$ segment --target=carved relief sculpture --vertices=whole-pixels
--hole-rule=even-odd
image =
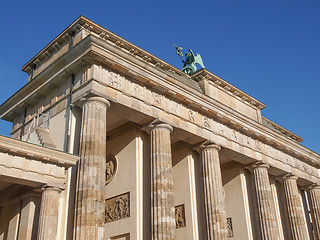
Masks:
[[[188,112],[188,117],[190,121],[195,123],[196,121],[196,115],[194,111],[189,109]]]
[[[183,203],[182,205],[176,206],[175,209],[175,216],[176,228],[186,227],[185,214],[185,208]]]
[[[227,219],[228,233],[229,238],[234,236],[233,233],[232,218],[230,217],[228,218]]]
[[[201,57],[190,49],[184,56],[182,47],[174,46],[184,65],[182,71],[89,20],[81,16],[27,63],[22,70],[28,74],[28,84],[0,106],[0,118],[13,123],[12,138],[0,136],[0,240],[2,235],[7,239],[31,239],[118,240],[142,239],[151,240],[180,240],[203,239],[208,240],[245,239],[273,240],[282,239],[320,239],[320,155],[299,144],[303,139],[280,126],[263,117],[261,111],[267,106],[205,69],[197,69],[196,63],[204,68]],[[130,211],[130,193],[133,193],[133,207]],[[187,202],[188,224],[187,229],[185,206]],[[49,130],[61,129],[49,134]],[[124,158],[117,162],[120,155]]]
[[[119,220],[125,218],[130,217],[130,192],[123,194],[112,198],[106,199],[105,210],[105,222],[107,223]]]
[[[113,178],[115,175],[117,168],[117,161],[115,157],[116,156],[110,155],[108,155],[106,159],[106,179],[105,183],[106,185],[111,182]]]
[[[107,83],[113,87],[120,89],[122,88],[122,84],[123,78],[122,76],[116,73],[112,72],[110,72],[110,75],[108,79],[107,78]]]
[[[206,128],[210,129],[211,126],[210,121],[208,117],[204,116],[203,119],[203,126]]]

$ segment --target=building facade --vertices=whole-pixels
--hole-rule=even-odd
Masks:
[[[29,75],[27,84],[0,106],[0,117],[13,123],[12,138],[0,136],[0,239],[61,239],[159,240],[188,239],[192,240],[217,239],[320,239],[320,155],[299,144],[303,139],[262,116],[260,111],[267,106],[205,69],[200,69],[190,76],[86,18],[81,16],[21,68]]]

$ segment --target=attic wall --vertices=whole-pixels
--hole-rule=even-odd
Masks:
[[[37,96],[37,101],[27,103],[30,104],[25,108],[25,112],[21,111],[15,118],[13,122],[13,126],[11,134],[12,138],[20,139],[28,142],[31,136],[33,138],[32,142],[37,143],[34,138],[35,132],[37,127],[48,128],[53,139],[56,144],[57,142],[57,150],[64,150],[64,146],[66,129],[66,120],[67,114],[68,100],[70,89],[70,85],[71,77],[70,75],[70,80],[66,79],[66,80],[60,82],[60,86],[53,85],[49,85],[43,92],[38,92]]]
[[[205,94],[220,102],[229,107],[246,116],[249,117],[254,120],[260,122],[260,117],[259,119],[260,114],[260,110],[258,110],[238,99],[234,96],[231,95],[227,93],[210,82],[209,85],[208,89]]]

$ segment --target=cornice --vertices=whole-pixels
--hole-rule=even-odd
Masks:
[[[168,85],[170,90],[165,93],[172,96],[172,98],[189,103],[192,108],[195,108],[231,127],[234,129],[239,129],[247,135],[252,136],[266,143],[291,154],[292,153],[305,161],[317,166],[319,166],[319,155],[301,145],[289,138],[246,117],[231,109],[219,102],[197,91],[193,91],[190,87],[173,81],[174,77],[170,76],[162,71],[165,66],[172,67],[166,71],[174,72],[174,68],[183,77],[190,77],[179,70],[167,64],[161,65],[163,61],[157,58],[89,20],[83,17],[81,17],[72,24],[67,29],[74,31],[71,29],[83,29],[90,32],[92,37],[84,39],[77,44],[73,49],[77,49],[81,43],[94,41],[96,43],[102,42],[106,45],[112,46],[113,49],[117,49],[123,56],[128,63],[130,59],[139,59],[151,67],[146,70],[141,62],[135,63],[142,71],[147,72],[159,79],[160,84],[156,87],[166,89]],[[266,106],[250,96],[244,93],[222,79],[206,70],[200,70],[191,77],[199,81],[204,78],[213,80],[221,82],[218,86],[233,94],[237,94],[237,90],[241,92],[241,96],[249,99],[248,103],[254,100],[253,106],[261,109]],[[35,80],[43,86],[51,81],[57,74],[53,77],[48,79],[44,82],[39,81],[39,77],[43,79],[43,71],[30,83],[27,92],[31,94],[30,87]],[[130,75],[133,79],[136,78],[136,81],[140,81],[140,75],[130,70],[126,74]],[[80,62],[84,55],[88,52],[79,56],[61,71],[64,71],[77,61]],[[56,39],[62,39],[66,30],[46,47],[53,45]],[[147,85],[151,88],[153,83],[151,80],[147,80]],[[149,54],[144,56],[152,56],[152,59],[144,58],[142,53]],[[22,92],[15,99],[25,98]],[[134,51],[129,49],[136,49],[140,51],[136,55]],[[177,93],[176,88],[187,94]],[[56,62],[49,66],[54,69]],[[6,104],[12,106],[13,102]],[[110,59],[105,58],[105,63]],[[45,51],[45,47],[40,53]],[[65,54],[70,54],[71,50]],[[156,63],[153,61],[160,60]],[[93,40],[96,38],[98,42]],[[29,62],[32,63],[31,59]]]
[[[53,149],[44,147],[30,143],[11,138],[0,135],[0,148],[1,152],[11,154],[9,155],[24,157],[30,159],[38,160],[49,163],[55,164],[60,166],[69,167],[74,166],[81,157],[74,155],[66,153]]]
[[[70,40],[75,33],[79,32],[79,29],[78,29],[73,25],[83,17],[81,15],[80,17],[62,32],[53,40],[46,46],[37,54],[32,58],[23,66],[22,66],[21,70],[29,74],[31,73],[33,69],[39,66],[45,61],[51,57],[54,53],[60,49],[60,48],[65,42]]]
[[[173,77],[157,70],[156,68],[144,68],[143,64],[139,65],[128,61],[133,59],[121,51],[120,51],[118,56],[123,63],[118,62],[117,64],[122,64],[128,68],[129,64],[133,64],[130,70],[130,78],[134,79],[139,82],[141,78],[146,80],[146,76],[149,76],[149,80],[143,84],[148,87],[157,89],[163,89],[161,92],[173,99],[175,99],[179,102],[183,102],[188,103],[190,108],[194,109],[212,117],[222,123],[249,136],[259,140],[265,143],[300,159],[314,166],[320,166],[320,159],[318,154],[301,145],[296,141],[265,126],[258,122],[253,120],[218,101],[198,91],[194,91],[191,87],[181,83]],[[107,45],[104,45],[104,51],[108,50],[108,58],[115,56],[116,52],[112,52],[113,48],[111,47],[107,49]],[[102,57],[101,53],[95,52],[93,47],[91,54],[101,57],[101,62],[107,62],[107,60]],[[92,40],[94,44],[102,44],[100,39],[92,36]],[[143,76],[137,73],[142,70],[147,74]],[[125,75],[129,73],[122,68],[122,71]],[[133,66],[139,68],[134,70]],[[150,76],[155,77],[151,80]]]
[[[60,46],[65,42],[70,40],[72,36],[79,31],[84,30],[93,35],[98,36],[102,39],[126,52],[127,52],[133,55],[137,58],[153,66],[172,73],[189,78],[191,77],[187,74],[169,64],[144,50],[99,25],[84,17],[82,15],[76,20],[44,48],[30,60],[22,67],[22,71],[27,72],[29,75],[32,71],[32,69],[42,64],[42,62],[51,56],[55,51],[59,50]]]
[[[85,59],[85,60],[94,59],[90,56],[97,54],[97,56],[102,57],[99,53],[92,51],[94,44],[104,44],[104,46],[111,46],[107,49],[103,48],[104,50],[113,51],[119,57],[128,64],[132,64],[147,74],[144,76],[149,76],[146,85],[152,88],[170,89],[165,93],[178,101],[190,103],[190,106],[210,116],[227,125],[248,135],[258,139],[266,143],[290,154],[296,156],[313,165],[319,166],[319,155],[299,144],[286,136],[266,127],[259,123],[254,121],[217,101],[202,93],[194,90],[190,87],[177,81],[174,77],[168,75],[156,68],[150,66],[150,68],[145,68],[145,65],[139,61],[132,63],[134,56],[123,51],[119,51],[117,47],[108,44],[99,37],[91,35],[82,40],[87,51],[80,56],[75,56],[74,60],[70,60],[70,64],[63,69],[61,69],[61,72],[69,72],[69,68]],[[32,81],[27,84],[37,83],[43,86],[59,76],[58,73],[53,76],[42,83],[43,74],[41,73]],[[131,78],[139,82],[142,76],[130,69],[130,75],[128,71],[124,74],[129,74]],[[157,78],[157,82],[150,81],[150,76]],[[30,92],[32,88],[29,87],[28,96],[32,95],[34,91]],[[73,49],[75,52],[80,45],[77,44]],[[101,58],[101,61],[107,61],[108,59]],[[57,62],[50,67],[55,68]],[[15,106],[20,106],[21,102]],[[70,51],[65,54],[71,54]],[[12,106],[12,102],[8,105]],[[17,96],[20,99],[21,95]]]
[[[266,105],[257,100],[251,96],[242,91],[226,81],[212,73],[206,69],[201,69],[191,75],[191,78],[198,82],[204,80],[209,80],[217,87],[223,91],[242,101],[243,101],[252,106],[261,110],[267,107],[266,106]]]
[[[279,125],[266,118],[262,116],[262,124],[266,127],[276,131],[281,134],[282,134],[295,141],[299,143],[303,141],[304,139],[295,134]]]
[[[194,91],[188,86],[179,82],[172,76],[163,74],[163,72],[159,72],[156,68],[150,68],[146,69],[142,66],[134,65],[145,72],[147,72],[147,76],[153,76],[159,79],[155,82],[150,80],[144,84],[150,88],[163,89],[169,89],[161,91],[161,92],[180,102],[182,97],[184,102],[189,103],[189,106],[208,115],[213,117],[222,123],[227,125],[234,129],[238,130],[249,136],[262,141],[269,145],[274,147],[300,159],[314,166],[320,166],[320,159],[318,154],[301,145],[296,141],[265,126],[232,109],[220,102],[198,91]],[[140,72],[132,68],[130,71],[130,77],[137,80],[139,83],[139,79],[144,77],[134,71]],[[128,66],[130,59],[126,54],[121,51],[118,53],[122,60],[125,61],[124,65]],[[92,36],[92,41],[96,44],[100,44],[98,38]],[[91,53],[101,57],[100,53],[92,51]],[[113,51],[113,48],[103,48],[104,50]],[[107,59],[101,58],[101,62],[107,62]],[[116,52],[112,52],[112,56],[115,56]],[[110,57],[111,52],[108,52],[108,57]]]
[[[15,113],[21,113],[24,111],[24,107],[28,105],[28,101],[32,98],[41,97],[40,91],[45,88],[50,88],[60,85],[54,81],[65,76],[71,76],[72,69],[80,66],[86,65],[86,62],[80,60],[82,56],[87,54],[86,50],[87,51],[90,47],[91,39],[87,37],[77,44],[77,47],[72,48],[62,56],[49,65],[46,69],[39,74],[31,81],[30,81],[15,93],[8,99],[0,105],[0,118],[12,122],[14,118]],[[61,62],[65,62],[67,58],[69,64],[64,66],[64,68],[61,68]],[[78,52],[79,47],[85,49],[84,52]]]

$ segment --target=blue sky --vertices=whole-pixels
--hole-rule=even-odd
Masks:
[[[174,66],[181,68],[181,62],[170,42],[201,54],[206,68],[268,106],[261,114],[271,120],[304,138],[303,145],[320,154],[320,96],[319,92],[320,86],[320,0],[297,1],[277,0],[261,1],[257,0],[165,1],[42,1],[6,1],[1,3],[0,72],[1,93],[0,100],[1,104],[27,82],[27,75],[21,71],[21,67],[78,17],[82,15],[101,25]],[[12,125],[0,119],[0,134],[8,136]]]

